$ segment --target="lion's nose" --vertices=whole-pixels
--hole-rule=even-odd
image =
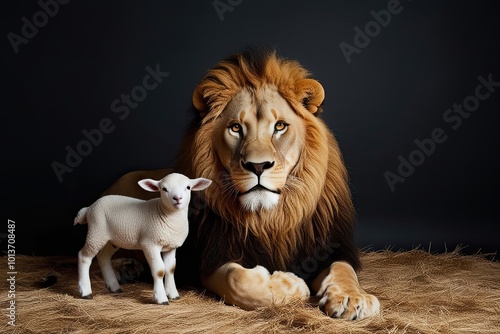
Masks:
[[[259,178],[263,172],[267,169],[271,169],[274,165],[274,161],[272,162],[267,161],[265,162],[259,163],[249,162],[241,162],[243,168],[252,172],[258,176]]]

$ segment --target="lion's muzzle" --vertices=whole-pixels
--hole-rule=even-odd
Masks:
[[[257,175],[257,177],[260,177],[265,170],[270,169],[274,166],[275,162],[273,160],[272,162],[266,161],[261,163],[247,162],[241,161],[241,164],[243,168]]]
[[[257,185],[248,190],[244,192],[240,192],[239,195],[245,195],[251,192],[259,190],[268,191],[279,195],[282,192],[278,189],[279,190],[273,190],[265,187],[260,184],[257,184]]]

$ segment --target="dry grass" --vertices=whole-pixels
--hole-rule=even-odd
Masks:
[[[15,333],[266,333],[305,333],[309,332],[342,333],[500,333],[500,263],[487,260],[482,256],[465,256],[456,251],[444,254],[429,254],[419,249],[405,252],[363,252],[362,261],[365,269],[360,274],[360,281],[367,291],[378,296],[382,305],[382,311],[380,315],[364,320],[351,322],[327,318],[318,308],[308,304],[296,304],[264,308],[253,311],[245,311],[235,307],[227,306],[212,297],[196,291],[181,290],[181,299],[166,306],[151,304],[152,286],[146,283],[126,284],[122,294],[110,294],[105,288],[97,267],[92,267],[93,300],[84,300],[77,298],[77,273],[75,260],[67,258],[17,256],[16,265],[18,272],[16,279],[16,327],[7,326],[7,283],[5,279],[0,281],[3,319],[0,329]],[[49,288],[38,288],[35,283],[50,273],[58,277],[57,283]],[[1,257],[0,268],[7,268],[6,257]]]

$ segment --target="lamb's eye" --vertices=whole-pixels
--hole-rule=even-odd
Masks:
[[[166,192],[168,192],[167,188],[165,187],[163,187],[162,190]]]
[[[236,134],[240,134],[242,132],[242,128],[241,124],[237,123],[234,123],[232,124],[228,127],[230,131],[231,132]]]
[[[187,186],[187,190],[190,190],[192,188],[189,186]]]
[[[283,121],[278,121],[275,125],[275,132],[280,132],[286,130],[288,126],[288,124]]]

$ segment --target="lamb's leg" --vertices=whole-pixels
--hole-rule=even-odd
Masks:
[[[174,278],[174,274],[176,263],[176,258],[175,256],[176,252],[176,248],[171,250],[163,253],[163,259],[165,267],[165,288],[168,299],[174,300],[179,299],[179,294],[177,290]]]
[[[89,273],[90,267],[93,257],[94,256],[83,255],[87,252],[84,253],[85,246],[83,249],[79,251],[78,256],[78,285],[81,298],[88,299],[92,299],[92,293]]]
[[[151,246],[150,245],[142,248],[147,261],[151,270],[151,274],[153,278],[154,286],[153,297],[153,301],[159,304],[169,305],[169,302],[165,290],[163,279],[165,275],[165,266],[161,254],[161,247]]]
[[[88,299],[92,299],[92,294],[90,278],[89,273],[92,260],[103,246],[105,245],[106,241],[103,241],[103,243],[91,242],[86,242],[83,248],[79,251],[78,256],[78,277],[79,275],[78,285],[81,298]],[[87,240],[91,240],[92,240],[92,237],[89,239],[90,231]],[[97,238],[93,240],[97,240]]]
[[[112,266],[111,259],[113,255],[119,248],[113,245],[109,241],[99,252],[97,255],[97,258],[106,286],[111,292],[116,293],[122,292],[122,290],[116,276]]]

